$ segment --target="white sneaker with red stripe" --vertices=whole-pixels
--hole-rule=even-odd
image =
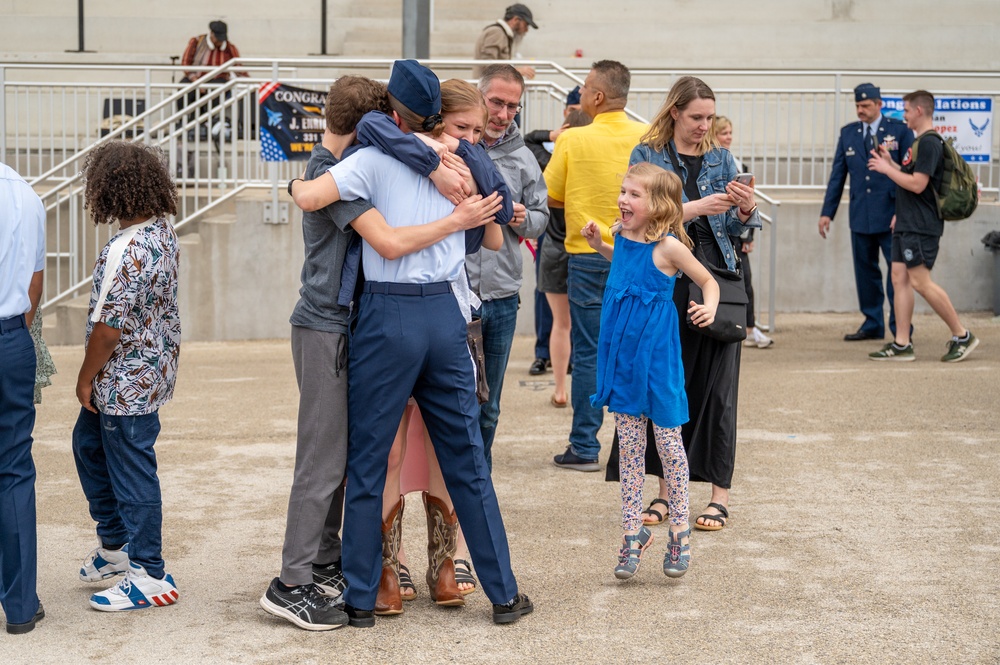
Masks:
[[[176,602],[179,595],[171,575],[167,574],[160,580],[150,577],[143,567],[131,561],[124,578],[115,585],[105,591],[92,595],[89,604],[95,609],[101,611],[118,611],[142,609],[170,605]]]

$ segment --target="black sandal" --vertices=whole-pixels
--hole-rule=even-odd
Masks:
[[[408,594],[401,593],[401,599],[405,601],[415,600],[417,596],[416,589],[407,567],[405,564],[400,563],[398,575],[400,590],[408,589],[412,590],[412,593]]]
[[[699,516],[693,525],[695,529],[706,531],[715,531],[723,529],[726,525],[726,521],[730,517],[726,507],[718,503],[709,503],[708,508],[714,508],[719,511],[719,514],[712,514],[706,513]],[[704,524],[698,522],[697,520],[710,520],[722,523],[719,526]]]
[[[471,566],[469,560],[454,558],[455,574],[455,580],[457,584],[471,584],[473,587],[466,589],[460,589],[461,593],[465,595],[472,593],[477,590],[477,581],[471,572]]]
[[[643,525],[648,526],[653,526],[661,524],[665,521],[666,517],[669,513],[669,506],[668,502],[660,498],[655,498],[650,504],[648,508],[640,513],[643,515],[648,515],[657,521],[647,521],[644,517],[643,521]],[[662,513],[654,508],[657,504],[661,504],[667,509],[665,513]]]

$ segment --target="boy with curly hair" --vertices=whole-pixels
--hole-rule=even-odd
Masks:
[[[162,502],[153,447],[160,429],[157,410],[172,398],[182,335],[177,302],[178,242],[167,215],[176,215],[176,190],[168,174],[164,154],[152,146],[111,140],[90,153],[84,166],[85,202],[96,224],[119,222],[120,231],[104,246],[95,266],[87,327],[85,356],[75,390],[82,407],[73,434],[74,459],[92,517],[97,523],[98,547],[87,556],[79,572],[83,581],[94,582],[125,574],[113,587],[90,596],[90,606],[101,611],[143,609],[174,604],[179,595],[171,575],[165,573],[161,550]]]

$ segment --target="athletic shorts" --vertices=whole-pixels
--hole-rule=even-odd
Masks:
[[[546,238],[542,245],[538,258],[539,264],[539,272],[537,290],[544,293],[567,294],[568,261],[569,256],[565,249],[564,241],[556,241]]]
[[[921,266],[926,266],[929,270],[933,268],[939,249],[939,237],[930,235],[906,232],[897,232],[892,234],[891,261],[897,263],[903,263],[909,268]]]

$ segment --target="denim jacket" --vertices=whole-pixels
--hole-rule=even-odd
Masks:
[[[704,154],[701,171],[697,178],[697,183],[703,197],[718,193],[725,193],[726,186],[736,175],[738,171],[735,161],[729,151],[723,148],[713,148]],[[761,228],[761,220],[756,209],[744,225],[739,219],[736,206],[732,206],[726,213],[708,216],[709,223],[721,252],[725,258],[728,269],[735,271],[737,256],[729,236],[739,236],[747,228]],[[655,151],[647,144],[639,144],[633,149],[630,159],[629,166],[641,162],[648,162],[661,167],[669,171],[676,172],[666,149],[676,150],[672,139],[662,151]],[[676,173],[684,183],[687,177],[685,165],[679,160],[680,173]],[[682,193],[683,202],[688,202],[687,195]]]

